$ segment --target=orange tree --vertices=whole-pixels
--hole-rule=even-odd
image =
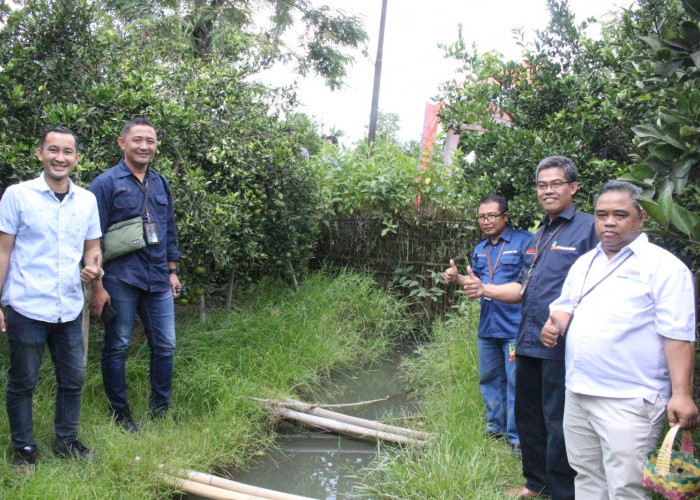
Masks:
[[[280,273],[289,268],[302,269],[315,239],[314,192],[296,138],[314,136],[311,122],[296,118],[290,133],[285,116],[293,116],[295,101],[290,89],[271,89],[252,82],[250,76],[279,56],[271,45],[248,51],[256,38],[249,33],[223,29],[216,32],[215,42],[205,57],[192,48],[192,27],[174,10],[138,21],[117,20],[96,1],[54,2],[47,0],[27,0],[6,16],[0,34],[0,188],[35,175],[38,168],[32,154],[40,129],[57,122],[73,129],[82,140],[83,160],[74,178],[85,186],[100,172],[119,161],[116,138],[125,120],[135,115],[149,116],[159,131],[159,152],[153,166],[171,180],[187,282],[193,288],[211,292],[228,284],[234,272],[245,281],[260,273]]]
[[[643,38],[653,52],[648,56],[637,61],[640,86],[655,97],[654,101],[658,106],[655,118],[633,128],[641,148],[639,161],[630,167],[630,173],[624,177],[639,183],[647,189],[647,199],[642,201],[645,208],[659,224],[659,233],[698,270],[700,261],[700,159],[700,0],[684,0],[682,17],[667,11],[661,20],[658,36]]]
[[[548,0],[550,19],[548,27],[535,33],[531,42],[521,32],[515,32],[523,53],[520,61],[508,61],[496,53],[481,54],[465,45],[462,39],[445,48],[447,55],[463,63],[460,78],[445,84],[445,104],[441,116],[444,123],[458,131],[462,125],[477,125],[484,131],[464,132],[459,146],[465,154],[461,163],[466,189],[475,205],[480,197],[491,192],[500,193],[511,200],[511,218],[522,227],[530,227],[541,213],[533,188],[535,166],[543,157],[558,154],[571,157],[579,167],[581,187],[577,202],[585,210],[590,210],[594,191],[608,179],[622,175],[634,161],[633,126],[654,116],[656,106],[646,90],[638,86],[632,59],[652,52],[640,37],[658,35],[660,18],[672,9],[660,0],[642,0],[636,8],[620,11],[612,21],[603,24],[601,38],[589,38],[585,30],[590,20],[577,25],[566,1]],[[511,122],[507,126],[499,121],[499,113],[509,116]]]

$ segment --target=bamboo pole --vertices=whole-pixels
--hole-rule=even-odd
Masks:
[[[83,342],[83,347],[84,351],[83,356],[83,366],[87,366],[90,321],[89,301],[91,292],[91,285],[86,284],[82,284],[82,288],[84,296],[84,302],[83,306],[81,323]]]
[[[281,417],[298,421],[308,426],[324,429],[364,439],[375,439],[402,444],[424,445],[426,442],[408,436],[389,433],[338,421],[333,419],[311,415],[301,412],[277,406],[269,409],[272,413]]]
[[[192,481],[240,493],[255,495],[259,497],[274,500],[312,500],[310,498],[263,488],[245,484],[223,478],[217,476],[191,470],[179,469],[177,475]]]
[[[162,478],[168,483],[183,491],[209,499],[218,500],[270,500],[263,497],[257,497],[208,485],[178,477],[172,476],[168,474],[161,474]]]
[[[343,414],[322,408],[307,403],[287,398],[282,404],[296,410],[311,414],[316,416],[328,418],[355,425],[389,433],[403,435],[420,440],[426,440],[431,438],[429,433],[382,423],[366,419]]]
[[[227,286],[226,293],[226,308],[231,310],[233,303],[233,291],[235,283],[235,270],[231,269]]]

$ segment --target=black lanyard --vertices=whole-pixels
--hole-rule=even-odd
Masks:
[[[143,183],[141,182],[134,176],[132,178],[139,189],[143,192],[144,196],[144,202],[141,209],[141,215],[146,217],[146,222],[151,223],[150,214],[148,208],[149,184],[148,172],[146,172],[146,176]]]
[[[529,287],[530,280],[531,280],[533,271],[537,262],[546,249],[549,242],[567,221],[564,218],[549,236],[542,247],[539,247],[546,228],[541,228],[538,240],[535,247],[535,255],[533,261],[526,274],[521,284],[521,288],[519,293],[521,297],[524,297],[526,292]],[[578,213],[578,209],[574,214],[574,217]],[[541,248],[543,252],[539,252]]]

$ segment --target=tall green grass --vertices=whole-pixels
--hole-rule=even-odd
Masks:
[[[435,439],[426,449],[407,447],[400,453],[384,453],[362,478],[365,493],[374,498],[397,499],[501,499],[503,489],[521,486],[520,459],[510,454],[510,445],[504,440],[497,441],[486,437],[484,409],[478,386],[478,369],[476,341],[479,314],[478,303],[472,302],[463,306],[463,312],[447,322],[433,327],[431,342],[423,346],[416,357],[406,361],[404,367],[411,386],[417,390],[429,431],[434,433]]]
[[[269,397],[300,396],[335,368],[376,359],[409,326],[401,304],[376,288],[370,278],[347,273],[332,277],[325,273],[309,275],[295,295],[286,285],[269,281],[250,289],[236,312],[222,311],[211,314],[208,323],[199,324],[193,309],[179,308],[177,329],[178,341],[175,363],[173,409],[179,420],[149,421],[146,417],[148,392],[148,348],[142,334],[133,338],[127,362],[130,404],[141,431],[138,435],[127,435],[110,422],[99,366],[102,331],[95,327],[91,334],[80,434],[81,440],[101,456],[101,461],[91,464],[54,458],[50,450],[53,439],[53,418],[55,389],[52,364],[46,355],[35,397],[35,434],[39,444],[39,470],[29,478],[15,476],[9,466],[12,460],[7,419],[0,417],[0,435],[5,438],[4,460],[0,460],[0,497],[9,498],[163,498],[172,490],[157,479],[159,463],[205,471],[244,466],[255,452],[271,441],[269,418],[250,397]],[[0,353],[0,386],[5,387],[8,364],[7,345],[3,343]]]

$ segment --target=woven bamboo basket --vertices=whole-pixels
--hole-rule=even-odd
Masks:
[[[680,452],[672,450],[679,427],[678,423],[670,428],[658,451],[649,452],[645,460],[642,483],[646,487],[671,500],[682,500],[700,497],[700,462],[694,456],[695,449],[690,431],[682,431]]]

